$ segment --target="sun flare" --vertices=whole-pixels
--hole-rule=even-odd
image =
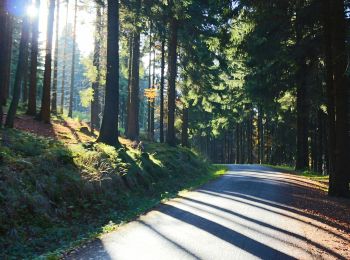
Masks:
[[[39,11],[34,5],[30,5],[29,7],[28,5],[26,12],[27,14],[30,18],[34,18],[38,15]]]

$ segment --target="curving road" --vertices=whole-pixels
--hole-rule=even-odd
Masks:
[[[67,257],[69,259],[191,259],[318,259],[322,258],[331,259],[339,259],[346,258],[334,249],[329,247],[327,241],[346,241],[341,234],[330,232],[327,225],[291,206],[291,194],[297,185],[284,179],[284,174],[262,166],[231,165],[227,174],[217,180],[162,205],[136,220],[123,226],[117,231],[106,235]]]

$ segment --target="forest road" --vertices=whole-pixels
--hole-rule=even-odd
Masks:
[[[67,259],[162,259],[297,259],[342,259],[346,258],[337,252],[329,241],[341,240],[341,234],[333,233],[327,229],[327,225],[296,208],[291,206],[292,193],[297,184],[289,181],[285,174],[267,167],[252,165],[229,165],[229,171],[224,176],[197,189],[161,205],[138,219],[123,226],[116,231],[106,235],[67,256]]]

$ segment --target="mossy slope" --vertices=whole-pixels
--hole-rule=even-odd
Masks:
[[[83,145],[73,145],[67,146],[52,139],[39,137],[28,133],[15,130],[0,130],[0,208],[0,258],[19,258],[34,257],[59,248],[67,248],[84,238],[88,238],[104,231],[109,227],[130,219],[150,208],[163,198],[168,197],[180,190],[197,184],[201,181],[209,179],[210,166],[206,161],[189,149],[168,147],[160,144],[146,144],[143,152],[125,146],[119,149],[101,144],[90,143]]]

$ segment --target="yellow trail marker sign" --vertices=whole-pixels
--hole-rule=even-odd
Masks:
[[[153,103],[155,100],[157,96],[157,89],[155,88],[148,88],[144,90],[144,95],[148,100],[149,102]]]

